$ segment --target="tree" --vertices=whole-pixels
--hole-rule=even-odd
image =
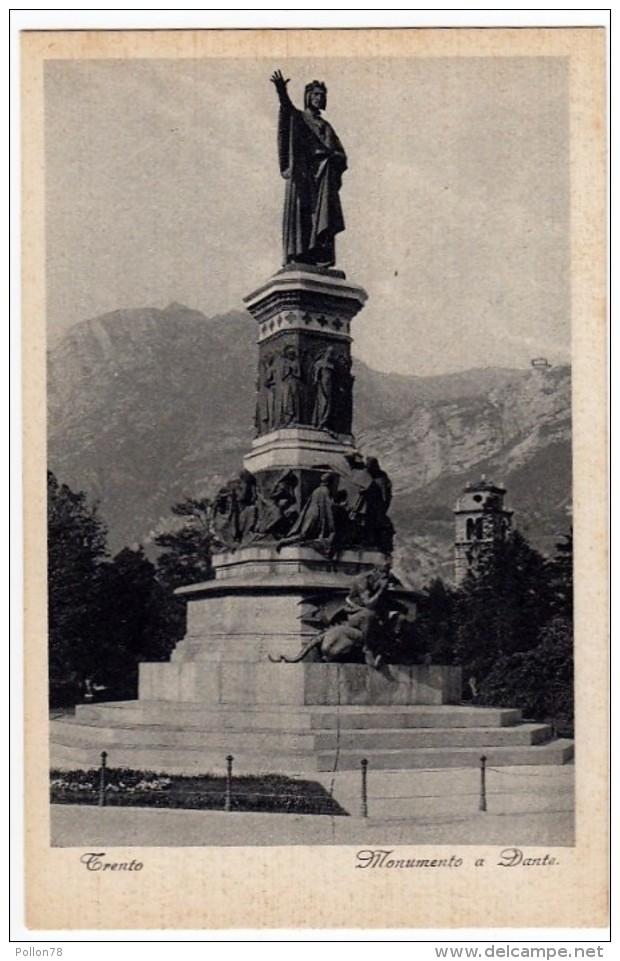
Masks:
[[[477,683],[486,676],[500,658],[531,649],[538,644],[541,630],[552,614],[552,594],[548,564],[542,556],[530,546],[519,532],[515,531],[502,543],[497,545],[486,564],[476,576],[469,575],[458,594],[456,612],[458,625],[455,647],[455,662],[463,665],[465,679],[474,678]]]
[[[549,563],[549,576],[552,592],[552,605],[555,614],[572,620],[573,614],[573,535],[572,530],[568,533],[563,535],[565,541],[556,543],[556,553]]]
[[[535,645],[500,656],[480,683],[478,694],[481,703],[503,706],[518,705],[526,715],[539,720],[551,720],[556,732],[572,736],[574,721],[573,609],[573,543],[571,531],[556,546],[556,554],[546,565],[545,577],[541,580],[541,593],[547,596],[541,600],[540,610],[548,616],[539,628]]]
[[[556,733],[572,736],[574,724],[574,692],[573,637],[572,622],[568,618],[556,616],[542,629],[538,646],[526,651],[500,657],[480,684],[479,699],[481,703],[496,706],[519,706],[527,717],[543,721],[551,721]]]
[[[73,491],[48,473],[48,580],[50,701],[54,707],[82,700],[87,681],[102,687],[106,698],[133,697],[137,695],[138,664],[142,661],[166,660],[184,632],[184,604],[173,596],[171,588],[157,579],[155,567],[140,548],[136,550],[124,549],[110,561],[106,549],[106,530],[85,493]]]
[[[455,591],[446,585],[441,578],[436,578],[417,596],[417,612],[414,631],[416,659],[428,658],[435,664],[453,664],[456,632],[455,610],[456,598]]]
[[[140,548],[133,550],[125,547],[101,572],[99,639],[96,658],[93,662],[93,678],[105,688],[107,697],[133,698],[137,696],[138,680],[138,667],[141,662],[167,660],[180,636],[178,619],[170,591],[157,580],[155,567]]]
[[[54,705],[73,703],[79,697],[86,678],[90,676],[98,631],[100,582],[102,569],[106,556],[106,529],[97,515],[96,505],[90,504],[84,492],[74,492],[66,484],[60,484],[52,472],[48,472],[47,483],[48,505],[48,580],[49,660],[50,702]]]
[[[170,588],[174,589],[181,586],[211,579],[213,575],[211,560],[213,541],[210,524],[212,508],[210,500],[206,498],[200,499],[187,498],[171,508],[173,514],[177,517],[185,519],[185,523],[177,529],[157,535],[155,539],[157,546],[164,549],[157,559],[157,570],[159,579]]]

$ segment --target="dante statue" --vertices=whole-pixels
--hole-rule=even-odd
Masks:
[[[286,184],[283,223],[283,242],[284,264],[303,263],[323,267],[335,265],[335,235],[345,229],[339,194],[343,172],[347,169],[347,159],[343,148],[333,128],[320,114],[325,109],[327,91],[324,83],[315,80],[305,86],[303,111],[298,110],[290,100],[287,89],[288,81],[278,69],[270,78],[276,88],[280,103],[278,146],[280,170]]]

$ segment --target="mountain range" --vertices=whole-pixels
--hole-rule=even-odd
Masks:
[[[253,434],[256,339],[255,323],[247,312],[235,311],[208,319],[199,311],[174,303],[162,310],[153,308],[119,310],[75,325],[48,353],[48,464],[59,480],[97,500],[112,552],[140,543],[152,554],[155,534],[174,525],[170,507],[187,496],[212,495],[231,474],[238,471]],[[437,574],[449,580],[452,574],[453,505],[463,487],[482,475],[508,488],[506,504],[514,510],[514,523],[535,547],[548,554],[571,525],[571,392],[569,367],[513,369],[487,367],[430,377],[407,376],[378,372],[355,358],[355,440],[364,453],[376,455],[393,481],[394,497],[391,513],[396,529],[395,566],[408,585],[420,586]]]

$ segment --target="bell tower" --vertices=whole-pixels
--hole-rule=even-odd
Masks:
[[[505,489],[490,482],[483,474],[480,481],[468,484],[457,501],[454,509],[455,521],[455,584],[460,587],[469,572],[476,574],[492,553],[496,544],[505,540],[511,528],[512,511],[504,508]]]

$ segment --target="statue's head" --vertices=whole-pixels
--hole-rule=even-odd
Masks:
[[[329,472],[325,472],[321,475],[320,480],[321,485],[329,488],[331,494],[335,490],[338,480],[337,473],[330,471]]]
[[[327,88],[323,82],[315,80],[306,85],[304,92],[304,108],[313,107],[320,110],[325,109],[326,103]]]

